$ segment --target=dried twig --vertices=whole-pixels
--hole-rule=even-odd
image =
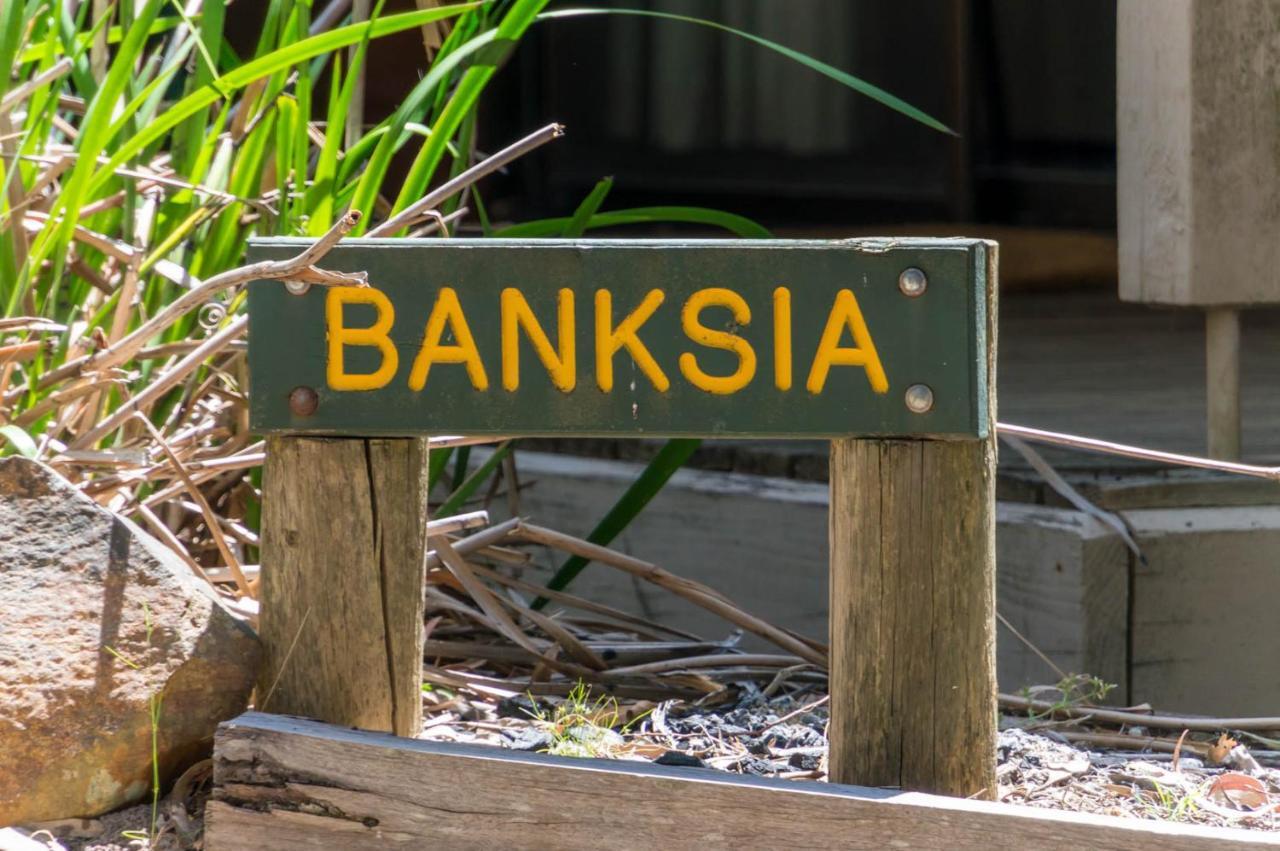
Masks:
[[[692,603],[716,614],[744,629],[762,637],[824,670],[827,666],[827,656],[770,624],[745,612],[708,587],[674,575],[656,565],[562,533],[525,523],[520,523],[513,534],[517,537],[536,542],[616,568],[672,591]]]
[[[1097,721],[1116,724],[1172,729],[1186,729],[1194,731],[1213,732],[1224,730],[1280,730],[1280,717],[1203,717],[1149,714],[1130,712],[1087,706],[1067,706],[1006,694],[999,694],[999,704],[1007,708],[1038,713],[1050,713],[1059,717],[1090,717]]]
[[[552,123],[530,134],[460,173],[406,208],[367,232],[370,237],[389,236],[426,218],[429,211],[479,180],[542,145],[564,135],[563,125]]]
[[[182,481],[188,492],[200,507],[208,529],[233,576],[239,593],[246,596],[253,596],[251,588],[240,567],[239,561],[231,551],[220,528],[217,518],[204,495],[191,479],[180,460],[150,420],[140,414],[135,414],[168,458]]]

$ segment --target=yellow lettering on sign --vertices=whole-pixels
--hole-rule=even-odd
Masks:
[[[887,379],[870,334],[853,292],[848,289],[842,289],[837,294],[809,374],[807,385],[808,392],[816,394],[822,392],[831,365],[862,366],[872,389],[878,395],[888,391]],[[839,347],[840,338],[846,326],[851,331],[856,347]]]
[[[445,287],[440,290],[427,323],[421,347],[414,361],[409,379],[409,387],[417,392],[424,388],[432,363],[464,363],[470,380],[476,390],[485,391],[488,387],[487,376],[454,288]],[[453,345],[441,344],[446,324],[450,327],[457,342]]]
[[[708,347],[728,350],[737,355],[739,363],[736,371],[727,376],[711,376],[701,370],[693,353],[685,352],[679,358],[680,370],[689,382],[699,389],[718,395],[732,394],[746,386],[754,376],[756,368],[756,355],[750,343],[737,334],[709,329],[700,323],[699,314],[705,307],[718,306],[729,308],[735,324],[742,325],[749,324],[751,317],[750,309],[745,300],[737,293],[723,288],[707,288],[695,292],[686,302],[682,311],[682,326],[690,340]]]
[[[505,288],[500,295],[501,322],[502,378],[504,389],[515,392],[519,386],[519,360],[518,327],[523,327],[538,356],[548,371],[555,386],[563,392],[572,392],[576,383],[576,364],[573,290],[560,289],[557,296],[559,353],[554,349],[522,293],[513,288]]]
[[[333,287],[328,290],[326,301],[326,333],[328,345],[326,376],[328,386],[335,390],[374,390],[385,386],[392,380],[398,367],[398,353],[389,336],[394,320],[394,309],[389,299],[380,291],[373,288]],[[364,374],[346,373],[344,355],[346,346],[376,347],[382,355],[381,365],[372,373]],[[376,320],[372,326],[365,328],[349,328],[343,325],[345,304],[370,304],[376,309]]]
[[[620,349],[625,347],[639,368],[660,393],[669,390],[670,382],[640,339],[637,332],[641,325],[650,318],[666,297],[661,290],[654,289],[649,292],[639,306],[622,320],[615,328],[612,323],[612,297],[607,290],[601,289],[596,292],[595,304],[596,310],[595,323],[596,372],[598,387],[605,392],[611,392],[614,383],[613,366],[613,357]]]
[[[774,362],[775,384],[778,390],[787,391],[792,385],[791,297],[789,290],[780,286],[773,292],[774,322]]]

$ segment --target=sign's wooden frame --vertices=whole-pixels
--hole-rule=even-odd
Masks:
[[[968,426],[945,431],[861,422],[832,438],[830,522],[830,776],[834,781],[990,798],[995,792],[994,564],[996,245],[979,241],[879,240],[830,244],[876,262],[877,276],[867,276],[865,293],[891,287],[900,300],[898,272],[922,264],[921,253],[948,249],[972,258],[957,280],[935,275],[930,288],[956,287],[974,295],[964,314]],[[254,423],[269,433],[263,484],[261,634],[266,653],[258,692],[263,709],[411,737],[420,729],[423,596],[427,548],[427,441],[398,419],[389,429],[344,427],[341,410],[313,429],[306,418],[350,398],[319,393],[284,418],[270,412],[292,395],[291,356],[278,337],[310,346],[300,357],[326,343],[318,327],[279,321],[281,305],[293,296],[279,282],[254,283],[250,309]],[[337,264],[367,262],[368,255],[333,252]],[[756,263],[770,263],[768,248],[746,248]],[[394,287],[388,272],[370,276],[373,286]],[[291,253],[293,245],[267,244],[254,251]],[[691,433],[689,425],[674,423],[656,433]],[[787,243],[772,243],[785,264]],[[890,389],[900,401],[906,379]],[[893,413],[879,421],[910,423]]]

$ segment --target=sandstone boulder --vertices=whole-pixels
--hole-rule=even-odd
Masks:
[[[157,738],[162,779],[187,765],[210,747],[215,725],[242,712],[250,695],[260,651],[255,633],[219,603],[214,593],[172,552],[126,519],[100,507],[49,468],[25,458],[0,459],[0,826],[52,819],[100,814],[149,795],[152,771],[152,705],[158,699]]]

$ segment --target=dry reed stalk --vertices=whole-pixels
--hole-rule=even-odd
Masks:
[[[477,579],[467,563],[453,548],[445,536],[437,536],[432,539],[437,552],[448,569],[463,587],[468,595],[497,628],[503,636],[529,651],[541,655],[543,663],[565,675],[579,677],[590,674],[590,668],[561,661],[540,652],[538,648],[505,612],[502,602]]]
[[[1151,714],[1088,706],[1063,705],[1007,694],[999,694],[998,699],[1000,705],[1006,708],[1041,713],[1051,713],[1055,716],[1074,718],[1090,717],[1095,722],[1179,730],[1183,729],[1202,732],[1218,732],[1223,730],[1280,731],[1280,717],[1205,717]]]
[[[636,629],[641,629],[655,637],[660,634],[672,635],[698,642],[703,641],[700,637],[647,619],[632,615],[617,609],[560,591],[554,591],[517,579],[509,577],[480,565],[472,564],[473,571],[486,579],[535,596],[542,596],[552,601],[584,611],[603,616]]]
[[[428,521],[427,526],[428,536],[445,535],[469,529],[487,526],[489,522],[488,512],[480,510]]]
[[[554,123],[546,126],[513,143],[460,173],[406,208],[367,232],[369,237],[392,236],[404,228],[421,221],[440,204],[469,187],[481,179],[546,143],[564,135],[564,126]]]
[[[518,517],[509,520],[469,536],[458,542],[454,547],[456,553],[463,556],[497,543],[509,537],[519,523]],[[426,566],[429,571],[443,566],[443,562],[438,552],[429,550],[427,557]]]
[[[730,664],[736,667],[747,666],[763,668],[773,668],[794,667],[805,663],[797,656],[769,654],[711,654],[707,655],[682,657],[614,668],[604,673],[606,677],[619,677],[668,672],[691,668],[706,668],[723,667]]]
[[[234,578],[239,594],[246,596],[253,596],[250,586],[240,567],[240,563],[227,544],[216,515],[203,494],[187,473],[181,461],[169,446],[163,437],[151,422],[141,415],[135,415],[140,420],[169,459],[188,492],[200,507],[206,526]]]
[[[168,526],[149,509],[143,506],[139,512],[142,518],[160,540],[164,543],[188,565],[196,575],[208,582],[210,586],[216,588],[214,581],[204,569],[191,557],[186,548]]]
[[[653,564],[568,535],[522,522],[518,524],[512,536],[605,564],[662,587],[698,606],[714,613],[734,624],[767,640],[824,670],[828,664],[826,654],[817,652],[805,642],[798,640],[782,630],[744,611],[706,587],[677,576]]]
[[[131,418],[140,409],[154,402],[202,365],[204,360],[220,352],[229,342],[245,333],[248,323],[248,317],[242,316],[233,320],[223,329],[210,337],[170,369],[163,372],[161,376],[152,382],[141,392],[115,410],[112,414],[75,440],[70,446],[74,449],[85,448],[109,434]]]

